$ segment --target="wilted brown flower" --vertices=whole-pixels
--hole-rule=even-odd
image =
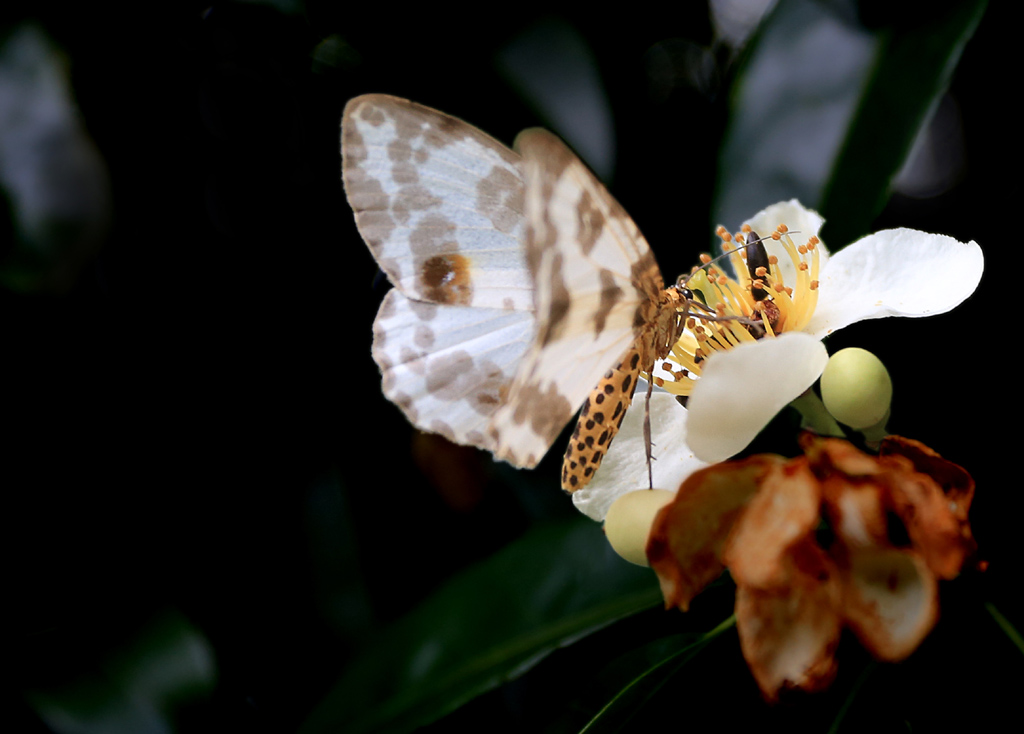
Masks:
[[[975,548],[967,516],[975,485],[969,474],[918,442],[891,436],[884,441],[877,457],[863,453],[845,441],[806,435],[802,439],[805,455],[789,460],[767,454],[715,465],[691,475],[681,486],[676,499],[659,512],[648,539],[647,556],[660,581],[667,606],[686,610],[691,600],[727,566],[737,584],[736,619],[742,650],[766,699],[775,700],[783,689],[817,690],[828,686],[835,673],[834,652],[844,626],[850,628],[877,659],[891,661],[903,659],[914,650],[933,627],[938,617],[938,580],[954,578]]]

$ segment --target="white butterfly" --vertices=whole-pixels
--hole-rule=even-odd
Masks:
[[[587,400],[563,468],[563,487],[572,490],[584,485],[602,458],[631,399],[640,369],[650,371],[682,331],[688,301],[678,288],[665,289],[654,256],[635,224],[581,161],[557,138],[544,130],[526,130],[515,142],[518,155],[477,129],[457,119],[406,100],[384,95],[365,95],[347,103],[342,122],[343,178],[359,231],[395,288],[385,297],[374,324],[373,357],[382,370],[384,393],[419,428],[441,434],[456,442],[481,447],[518,466],[533,467],[539,462],[578,407]]]

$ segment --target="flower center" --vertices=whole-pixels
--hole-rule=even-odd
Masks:
[[[819,259],[818,238],[812,235],[799,245],[785,224],[781,224],[767,237],[759,237],[747,224],[734,237],[721,226],[716,232],[738,278],[731,277],[714,267],[710,255],[701,255],[703,265],[695,269],[685,283],[686,287],[702,296],[708,311],[691,308],[684,332],[672,348],[668,356],[656,367],[655,384],[676,395],[689,395],[701,372],[702,363],[714,352],[731,349],[741,343],[774,336],[787,331],[802,331],[810,321],[817,303]],[[763,243],[770,240],[780,244],[788,263],[791,283],[787,283],[777,255],[768,255]],[[702,317],[713,312],[715,321]]]

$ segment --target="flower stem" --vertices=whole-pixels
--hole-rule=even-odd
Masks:
[[[790,403],[801,415],[801,428],[823,436],[845,437],[845,433],[837,422],[827,410],[821,400],[812,388],[808,388],[805,392]]]

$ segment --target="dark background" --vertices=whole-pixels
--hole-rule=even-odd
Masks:
[[[403,614],[446,577],[545,519],[575,512],[556,488],[557,456],[529,475],[493,465],[484,455],[414,434],[397,409],[382,399],[369,348],[373,315],[387,287],[356,231],[340,185],[339,122],[344,101],[365,91],[401,95],[463,118],[509,144],[519,129],[544,122],[494,68],[494,51],[540,18],[512,8],[489,7],[476,17],[374,4],[309,2],[304,16],[256,4],[88,4],[1,10],[0,24],[34,18],[64,51],[83,122],[109,167],[114,215],[102,246],[63,287],[0,291],[3,330],[0,479],[7,499],[9,643],[10,704],[24,730],[48,731],[21,694],[90,676],[152,620],[171,613],[205,638],[216,662],[216,686],[178,714],[182,730],[228,727],[270,731],[293,729],[325,694],[367,632]],[[1009,154],[1020,147],[1011,107],[1020,65],[1003,7],[992,7],[963,55],[950,90],[962,124],[966,165],[953,188],[930,200],[895,196],[872,228],[906,226],[979,241],[988,259],[982,287],[958,312],[908,325],[895,320],[856,325],[836,336],[827,346],[866,345],[882,357],[896,381],[893,431],[922,440],[972,471],[980,486],[972,520],[990,571],[951,593],[1007,600],[1019,574],[1020,483],[1012,464],[1019,453],[1017,367],[1008,353],[1017,334],[1016,275],[1018,181]],[[683,85],[655,93],[643,59],[650,46],[671,37],[708,45],[712,35],[703,3],[681,3],[670,13],[560,14],[591,44],[614,111],[619,164],[611,189],[641,226],[667,274],[684,271],[709,244],[717,147],[725,122],[728,54],[718,53],[720,84],[702,91]],[[930,4],[911,3],[896,17],[867,6],[868,21],[911,24]],[[333,33],[349,44],[331,63],[314,63],[313,49]],[[16,246],[9,225],[1,233],[5,251]]]

